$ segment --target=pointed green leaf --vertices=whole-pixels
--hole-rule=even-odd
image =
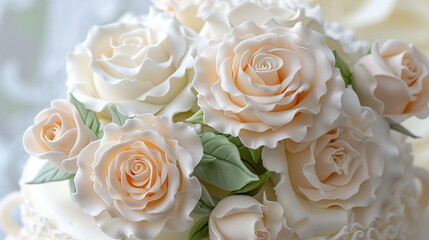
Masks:
[[[390,127],[391,129],[401,133],[405,135],[409,136],[413,138],[420,138],[420,137],[415,135],[408,130],[406,128],[399,124],[390,124]]]
[[[100,130],[97,135],[97,138],[100,139],[104,136],[104,131],[102,130]]]
[[[241,188],[253,181],[257,181],[258,177],[247,168],[241,160],[238,148],[223,135],[218,135],[212,132],[207,132],[200,135],[203,146],[204,158],[195,169],[194,174],[203,180],[218,187],[228,191],[233,191]]]
[[[217,158],[211,155],[205,154],[204,154],[200,162],[200,164],[210,164],[214,162],[214,160],[215,162]]]
[[[257,149],[254,149],[248,148],[249,153],[250,152],[252,159],[254,163],[258,163],[261,158],[262,152],[263,147],[262,146]]]
[[[339,68],[341,74],[345,82],[346,86],[352,84],[352,73],[348,65],[345,61],[338,53],[334,48],[333,53],[335,57],[335,67]]]
[[[259,176],[259,180],[257,181],[252,182],[248,184],[242,188],[238,190],[231,192],[230,195],[246,195],[253,196],[257,194],[266,182],[267,182],[271,175],[271,173],[270,171],[266,171],[265,173]]]
[[[83,104],[78,101],[71,93],[70,96],[70,101],[77,109],[82,120],[87,127],[91,130],[98,136],[99,132],[100,124],[95,112],[90,110],[86,109]]]
[[[200,214],[207,214],[211,212],[217,204],[220,201],[216,198],[211,196],[210,194],[203,184],[201,184],[202,190],[202,194],[200,199],[197,205],[193,211],[193,213]]]
[[[203,112],[200,108],[194,115],[187,119],[186,118],[186,122],[194,124],[200,124],[205,126],[206,124],[204,123],[203,116]]]
[[[51,163],[47,162],[39,171],[34,179],[29,182],[26,183],[29,184],[39,184],[43,183],[60,181],[72,179],[75,175],[76,174],[72,174],[64,172],[59,169]]]
[[[186,240],[199,240],[203,239],[208,238],[209,235],[208,230],[208,222],[209,218],[210,217],[206,216],[204,217],[203,217],[197,221],[195,223],[191,228],[188,233]]]
[[[376,39],[373,39],[373,40],[366,53],[364,54],[367,55],[368,55],[372,53],[372,48],[376,42]]]
[[[115,105],[110,105],[109,108],[111,112],[112,118],[112,122],[118,124],[116,125],[122,126],[124,125],[126,120],[129,119],[128,117],[121,114]]]
[[[70,178],[69,181],[69,185],[71,194],[73,195],[76,191],[76,187],[74,182],[74,178]]]
[[[240,157],[244,160],[250,163],[253,162],[254,164],[258,163],[261,157],[262,151],[262,147],[255,149],[248,148],[244,146],[238,137],[234,137],[229,135],[226,135],[231,143],[235,144],[239,150],[240,154]]]

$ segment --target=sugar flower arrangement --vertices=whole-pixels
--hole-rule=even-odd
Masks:
[[[115,23],[94,27],[89,31],[87,39],[68,56],[67,64],[69,100],[53,100],[50,108],[42,110],[24,136],[24,147],[31,154],[48,161],[31,184],[69,180],[74,199],[87,215],[93,216],[101,230],[113,239],[155,239],[163,229],[180,232],[188,230],[188,239],[410,239],[421,208],[426,207],[419,199],[420,192],[415,185],[415,178],[421,179],[422,171],[412,167],[411,149],[405,141],[406,136],[416,137],[399,124],[411,116],[428,117],[429,87],[429,59],[413,46],[398,40],[390,40],[381,45],[376,41],[371,45],[355,39],[352,32],[344,30],[336,24],[326,23],[320,8],[289,0],[153,0],[155,7],[145,16],[125,16]]]

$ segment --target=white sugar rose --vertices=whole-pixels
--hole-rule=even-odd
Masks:
[[[235,27],[230,34],[225,35],[224,42],[206,49],[200,56],[195,67],[196,71],[194,86],[198,93],[198,103],[204,113],[204,122],[218,131],[222,133],[238,136],[245,146],[252,148],[257,148],[263,145],[271,147],[275,147],[280,140],[287,138],[298,142],[314,139],[332,129],[332,125],[341,113],[341,99],[344,89],[344,83],[338,69],[334,67],[335,61],[332,51],[326,46],[323,36],[318,32],[305,28],[299,23],[292,28],[286,28],[276,25],[259,27],[251,21]]]
[[[197,16],[198,10],[200,6],[205,0],[152,0],[153,4],[164,11],[171,11],[180,22],[185,25],[191,28],[197,32],[201,29],[204,23],[202,19]]]
[[[201,195],[201,186],[196,177],[190,176],[203,155],[202,146],[200,139],[194,129],[182,123],[173,123],[164,117],[155,117],[149,114],[145,114],[126,121],[125,125],[121,126],[111,123],[105,127],[103,137],[87,146],[78,157],[78,170],[75,177],[76,190],[75,197],[76,201],[88,215],[92,215],[101,229],[111,237],[117,239],[133,236],[140,239],[153,239],[160,233],[163,228],[174,231],[183,231],[190,227],[193,221],[190,214],[195,207]]]
[[[89,109],[97,112],[106,111],[105,115],[109,114],[107,107],[112,103],[116,105],[121,113],[130,117],[143,113],[151,113],[156,115],[172,117],[177,113],[186,112],[194,105],[196,98],[191,88],[191,83],[193,75],[194,58],[196,54],[194,37],[195,33],[177,22],[172,14],[166,13],[157,14],[153,11],[149,16],[142,18],[125,18],[120,22],[102,26],[93,27],[89,32],[86,41],[76,47],[75,51],[68,56],[67,65],[68,78],[67,82],[68,90]]]
[[[429,100],[429,59],[420,51],[413,46],[397,40],[388,40],[379,51],[378,44],[373,45],[371,54],[361,58],[355,66],[353,72],[354,81],[353,86],[363,104],[371,107],[394,123],[399,123],[412,116],[416,116],[419,118],[426,118],[429,114],[428,104]]]
[[[209,0],[202,3],[198,14],[205,22],[200,34],[214,40],[221,40],[225,33],[230,32],[232,28],[247,21],[252,21],[261,26],[265,21],[273,20],[285,27],[292,27],[298,22],[302,22],[306,27],[319,32],[325,35],[328,46],[332,49],[336,49],[346,62],[352,65],[368,50],[367,42],[357,41],[353,32],[344,30],[336,23],[325,23],[324,15],[319,6],[312,7],[300,1],[278,0]]]
[[[231,29],[247,21],[252,21],[259,25],[261,25],[272,18],[284,27],[293,27],[296,23],[301,22],[305,26],[322,32],[323,27],[324,17],[319,7],[312,8],[308,5],[301,2],[294,1],[274,0],[206,0],[200,7],[198,14],[205,22],[200,34],[214,40],[221,40],[225,34],[230,32]]]
[[[342,227],[348,224],[349,211],[357,207],[367,207],[376,200],[376,191],[381,184],[384,167],[384,162],[398,157],[399,153],[394,143],[390,141],[389,124],[371,109],[365,107],[361,108],[357,96],[349,88],[343,96],[343,102],[344,112],[338,126],[334,128],[314,141],[296,143],[290,140],[285,140],[275,149],[264,148],[262,156],[264,166],[269,170],[278,173],[276,187],[277,201],[283,206],[288,224],[297,234],[301,238],[306,239],[317,236],[328,236],[339,231]]]
[[[264,197],[263,204],[260,203],[252,197],[243,195],[234,195],[225,198],[220,201],[210,214],[209,223],[209,235],[211,240],[239,240],[243,239],[250,240],[264,239],[269,240],[286,240],[293,236],[293,232],[286,224],[286,219],[282,217],[283,209],[277,202],[269,201]]]
[[[66,172],[73,173],[77,172],[77,156],[83,148],[87,146],[92,141],[97,139],[96,135],[88,128],[84,124],[75,106],[64,100],[55,100],[51,102],[51,108],[42,110],[34,119],[35,124],[29,127],[24,134],[23,143],[25,150],[31,155],[48,160],[57,167]]]

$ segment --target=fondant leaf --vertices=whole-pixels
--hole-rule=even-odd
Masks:
[[[253,181],[257,181],[258,177],[247,168],[240,158],[240,154],[238,148],[228,140],[228,138],[222,135],[218,135],[212,132],[207,132],[200,135],[203,146],[203,150],[204,154],[203,159],[194,170],[194,174],[198,177],[207,182],[218,187],[228,191],[233,191],[241,188]]]
[[[261,147],[257,149],[248,148],[244,146],[238,137],[235,137],[228,135],[228,140],[236,145],[239,150],[240,156],[242,159],[249,162],[258,163],[261,157],[263,147]]]
[[[188,233],[186,240],[199,240],[207,238],[209,236],[208,229],[208,223],[209,217],[207,216],[201,218],[197,221],[195,223],[191,228]]]
[[[52,182],[67,180],[72,179],[75,175],[76,174],[72,174],[65,172],[64,172],[59,169],[51,163],[47,162],[39,171],[34,179],[29,182],[26,183],[29,184],[38,184]]]
[[[343,78],[346,85],[347,86],[351,84],[352,84],[352,73],[348,65],[345,61],[338,53],[334,48],[333,53],[335,57],[335,67],[339,68],[341,75]]]
[[[375,39],[374,38],[366,53],[364,54],[367,55],[368,55],[372,53],[372,48],[375,43],[376,45],[377,40]]]
[[[74,178],[70,178],[69,181],[69,183],[70,191],[72,195],[76,192],[76,188],[74,180]]]
[[[248,184],[242,188],[238,190],[231,192],[230,195],[246,195],[253,196],[257,194],[263,186],[269,179],[271,175],[271,173],[270,171],[266,171],[265,173],[259,176],[259,180],[257,181],[252,182]]]
[[[129,119],[128,117],[121,114],[115,105],[110,105],[109,108],[111,112],[112,118],[112,122],[118,124],[116,125],[122,126],[124,125],[126,120]]]
[[[194,115],[187,119],[186,118],[186,122],[194,124],[196,124],[207,125],[204,123],[203,116],[203,112],[200,108]]]
[[[193,211],[194,213],[199,214],[206,214],[211,212],[217,204],[220,201],[216,198],[212,197],[208,191],[203,184],[201,184],[202,190],[202,194],[200,199],[197,205]]]
[[[420,137],[415,135],[408,130],[406,128],[399,124],[390,124],[390,127],[391,129],[401,133],[405,135],[409,136],[413,138],[420,138]]]
[[[87,109],[88,108],[85,108],[83,104],[76,99],[71,93],[70,95],[70,101],[77,109],[82,120],[87,127],[91,130],[92,130],[98,137],[99,133],[100,124],[95,112]]]
[[[104,136],[104,131],[99,131],[97,135],[97,138],[100,139]]]

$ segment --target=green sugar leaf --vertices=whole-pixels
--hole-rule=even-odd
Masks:
[[[420,138],[420,137],[415,135],[408,130],[406,128],[399,124],[390,124],[390,127],[391,129],[401,133],[407,136],[414,138]]]
[[[40,184],[44,183],[61,181],[68,180],[74,178],[75,174],[72,174],[64,172],[59,169],[51,163],[47,162],[39,171],[34,179],[29,182],[26,183],[29,184]]]
[[[129,119],[128,117],[120,113],[116,106],[114,105],[110,105],[109,108],[111,112],[112,118],[112,122],[118,124],[116,125],[122,126],[124,125],[126,120]]]
[[[204,126],[206,126],[205,122],[204,124],[203,116],[203,112],[200,108],[195,114],[190,117],[191,118],[186,119],[186,122],[194,124],[200,124]]]
[[[243,145],[241,141],[238,137],[234,137],[229,135],[225,135],[231,143],[235,144],[239,150],[240,156],[243,160],[256,164],[258,163],[261,157],[263,147],[261,147],[257,149],[248,148]]]
[[[364,54],[367,55],[368,55],[372,53],[372,48],[376,42],[378,40],[374,39],[373,40],[366,53]]]
[[[335,67],[339,68],[341,75],[343,78],[347,88],[347,86],[352,84],[352,73],[348,65],[345,61],[338,53],[334,48],[333,53],[335,57]]]
[[[208,230],[208,222],[209,218],[210,217],[207,216],[203,217],[197,221],[195,223],[191,228],[188,233],[186,240],[199,240],[208,238],[209,235]]]
[[[193,211],[193,213],[200,214],[207,214],[211,212],[217,204],[220,201],[216,198],[212,197],[208,191],[203,184],[201,184],[202,190],[202,194],[200,199],[197,205]]]
[[[259,176],[259,180],[257,181],[252,182],[248,184],[242,188],[238,190],[231,192],[230,195],[246,195],[253,196],[257,194],[263,186],[269,179],[271,177],[271,173],[270,171],[266,171],[265,173]]]
[[[99,132],[100,124],[95,112],[87,109],[88,108],[85,108],[83,104],[76,99],[71,93],[70,95],[70,101],[77,109],[82,120],[86,126],[98,136],[99,136]]]
[[[222,135],[218,135],[212,132],[207,132],[200,135],[203,146],[203,150],[204,154],[203,159],[194,170],[194,174],[206,182],[228,191],[232,191],[240,189],[249,183],[258,180],[258,176],[251,172],[241,160],[239,151],[235,144],[231,143],[228,138]]]

